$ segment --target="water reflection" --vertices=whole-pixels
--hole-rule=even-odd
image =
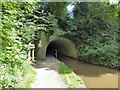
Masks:
[[[61,55],[57,58],[62,61],[68,66],[72,69],[73,69],[73,70],[76,74],[82,78],[83,78],[83,79],[85,83],[88,88],[118,88],[118,70],[111,69],[106,67],[94,65],[86,63],[79,61],[76,60],[65,56],[61,56]]]

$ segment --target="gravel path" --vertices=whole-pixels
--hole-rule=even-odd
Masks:
[[[35,81],[32,85],[31,88],[68,88],[67,84],[66,86],[58,72],[58,65],[59,61],[55,58],[51,56],[48,56],[45,61],[36,61],[34,64],[35,69],[36,67],[37,77]]]

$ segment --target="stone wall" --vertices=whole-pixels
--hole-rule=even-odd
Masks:
[[[40,37],[36,46],[35,53],[36,51],[35,55],[35,59],[38,60],[45,60],[46,59],[46,55],[47,47],[48,45],[52,45],[55,47],[53,49],[57,50],[58,52],[62,54],[73,58],[77,58],[78,57],[77,53],[78,55],[77,50],[75,44],[70,40],[69,39],[60,37],[55,35],[49,36],[48,37],[48,33],[47,35],[43,30],[41,33],[40,31],[39,37]]]

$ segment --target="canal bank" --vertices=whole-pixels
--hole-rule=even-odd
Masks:
[[[32,64],[35,68],[37,75],[37,77],[35,81],[32,85],[31,88],[86,88],[86,87],[83,82],[82,79],[77,76],[74,72],[70,70],[70,72],[68,72],[69,68],[68,69],[66,65],[63,65],[63,63],[59,61],[59,60],[52,56],[47,56],[46,60],[41,61],[37,61]],[[66,80],[67,82],[67,83],[65,82]],[[67,69],[67,73],[66,71]],[[62,67],[63,66],[65,67]]]
[[[62,61],[70,68],[79,76],[82,78],[85,84],[88,88],[118,88],[118,79],[119,75],[117,74],[120,74],[118,71],[119,70],[111,69],[106,67],[94,65],[79,61],[76,60],[65,56],[61,56],[57,58],[61,61]]]

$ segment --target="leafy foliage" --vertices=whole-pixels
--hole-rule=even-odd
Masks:
[[[75,41],[76,44],[79,51],[79,59],[81,60],[95,64],[106,65],[104,66],[109,66],[112,68],[119,68],[118,61],[119,58],[118,53],[118,21],[117,16],[118,18],[118,13],[117,4],[113,4],[111,5],[108,3],[88,3],[84,2],[86,3],[76,3],[74,10],[74,16],[75,18],[67,20],[68,21],[62,21],[62,24],[59,25],[63,25],[63,23],[64,23],[66,27],[63,29],[70,32],[68,33],[66,33],[65,37],[66,36],[74,41]],[[71,26],[72,27],[74,24],[74,28],[68,28]],[[70,22],[71,23],[66,23],[66,22]]]
[[[23,24],[19,22],[18,18],[18,14],[19,16],[22,11],[23,13],[23,10],[18,6],[22,3],[8,2],[2,2],[2,27],[1,31],[2,43],[2,54],[0,58],[0,70],[1,68],[0,75],[0,89],[10,88],[14,87],[18,83],[22,76],[26,75],[27,72],[28,74],[29,68],[30,67],[24,60],[28,59],[27,58],[27,44],[30,39],[30,36],[29,32],[32,32],[27,30],[27,27],[21,28],[18,27],[22,27]],[[24,2],[22,4],[23,8],[24,7],[26,6]],[[29,36],[25,36],[25,35],[29,35]],[[28,67],[25,66],[28,65]],[[27,7],[29,6],[28,4]]]
[[[63,16],[64,18],[64,16],[68,16],[68,13],[66,12],[67,10],[66,6],[70,3],[66,2],[46,2],[48,3],[44,3],[44,12],[48,14],[51,13],[49,14],[55,15],[56,18],[59,18]]]
[[[119,30],[118,23],[119,14],[118,9],[119,6],[116,4],[110,4],[105,2],[97,3],[99,2],[91,3],[89,2],[75,3],[75,7],[73,12],[72,13],[74,14],[74,18],[70,18],[66,9],[66,5],[70,4],[68,3],[48,3],[44,6],[43,7],[44,3],[36,2],[2,2],[2,20],[1,18],[2,24],[2,28],[0,29],[2,41],[2,53],[0,59],[0,70],[1,68],[0,75],[0,89],[5,88],[11,88],[15,86],[19,81],[21,77],[25,75],[29,71],[29,67],[25,67],[27,65],[25,61],[27,58],[27,46],[30,41],[34,41],[39,40],[39,32],[44,31],[47,35],[52,36],[50,35],[55,35],[67,37],[74,41],[76,45],[79,52],[79,59],[88,62],[95,64],[98,64],[111,67],[112,68],[120,68],[120,66],[118,62],[120,61],[118,54],[119,54],[118,49],[118,42],[120,41],[118,37]],[[43,14],[42,9],[44,9],[44,13]]]
[[[2,41],[2,57],[0,57],[0,69],[3,69],[0,72],[1,77],[0,78],[0,89],[9,88],[15,87],[14,86],[18,83],[22,76],[26,75],[29,71],[30,68],[28,64],[28,67],[25,66],[27,65],[25,61],[27,60],[27,46],[30,41],[34,41],[39,39],[38,33],[41,31],[45,31],[48,35],[54,35],[52,34],[60,35],[60,33],[63,33],[61,29],[59,28],[57,23],[58,23],[57,19],[55,19],[54,15],[49,14],[46,16],[42,16],[41,10],[42,12],[42,6],[41,8],[42,3],[36,2],[33,3],[29,2],[2,2],[2,27],[1,31]]]

